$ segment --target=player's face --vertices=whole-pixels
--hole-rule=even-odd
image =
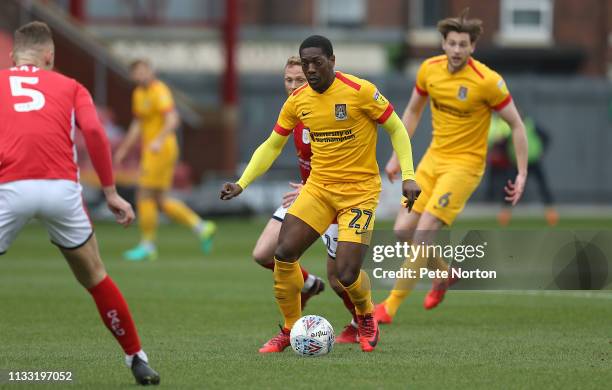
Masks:
[[[301,66],[297,65],[290,65],[285,68],[284,80],[284,84],[287,94],[289,95],[298,88],[307,82],[306,78],[302,70]]]
[[[311,48],[305,48],[301,51],[300,55],[302,63],[302,69],[310,86],[316,91],[323,92],[333,83],[334,76],[335,56],[327,57],[323,52],[321,48],[313,47]]]
[[[462,69],[466,64],[468,60],[475,48],[475,44],[471,42],[469,34],[464,32],[460,33],[451,30],[443,41],[442,47],[448,59],[449,69],[453,72]]]
[[[149,66],[144,64],[140,64],[133,69],[131,73],[132,80],[139,86],[145,86],[149,85],[152,80],[154,76],[153,71]]]

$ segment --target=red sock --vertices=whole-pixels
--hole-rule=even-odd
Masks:
[[[305,281],[306,281],[309,276],[309,274],[305,269],[300,266],[304,282]],[[262,267],[269,269],[273,271],[274,269],[274,263],[270,263],[272,264],[261,264]]]
[[[126,302],[120,291],[111,278],[107,275],[101,282],[92,288],[88,289],[94,299],[103,322],[117,340],[127,355],[131,355],[136,353],[141,350],[140,340],[128,307]]]
[[[352,314],[353,318],[354,321],[357,322],[356,311],[355,307],[348,294],[345,290],[344,290],[340,296],[343,301],[344,304],[348,311]]]
[[[309,275],[308,271],[303,268],[300,265],[301,273],[302,271],[303,280],[306,281],[308,279]]]

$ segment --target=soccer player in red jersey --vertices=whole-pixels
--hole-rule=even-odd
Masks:
[[[118,195],[115,188],[109,144],[99,120],[90,94],[80,83],[51,70],[54,62],[54,45],[49,27],[42,22],[31,22],[15,30],[12,56],[15,66],[9,69],[0,70],[0,118],[0,225],[0,254],[6,252],[22,227],[32,218],[38,218],[46,227],[52,242],[59,247],[79,283],[89,291],[93,298],[103,321],[125,352],[125,360],[140,385],[159,384],[160,376],[150,367],[127,304],[119,289],[105,271],[91,223],[84,207],[78,176],[76,149],[74,143],[75,128],[81,128],[93,165],[100,179],[108,206],[121,225],[127,226],[135,219],[131,205]]]
[[[253,252],[253,257],[258,264],[267,269],[274,270],[274,252],[277,244],[281,226],[289,207],[297,197],[310,174],[311,169],[310,162],[312,154],[310,143],[309,129],[304,127],[303,123],[299,123],[293,130],[293,135],[302,183],[289,183],[293,190],[285,194],[281,206],[276,210],[259,237]],[[343,302],[353,317],[352,321],[336,339],[336,343],[358,343],[356,315],[355,308],[346,292],[339,283],[336,276],[335,265],[336,250],[338,238],[338,224],[335,220],[321,237],[326,246],[328,255],[327,264],[328,279],[333,289]],[[301,66],[301,59],[296,56],[292,56],[287,59],[284,71],[284,85],[288,96],[307,82]],[[304,268],[300,266],[304,282],[301,294],[301,304],[303,309],[308,299],[324,290],[324,284],[321,278],[307,272]],[[282,352],[289,344],[289,338],[280,333],[259,348],[261,353]]]

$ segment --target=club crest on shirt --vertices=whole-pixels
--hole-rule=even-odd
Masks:
[[[310,142],[310,133],[309,128],[303,128],[302,133],[302,143],[305,144],[309,144]]]
[[[467,87],[461,86],[460,86],[458,91],[457,98],[460,100],[465,101],[467,98],[468,91]]]
[[[338,120],[346,120],[348,117],[347,109],[347,105],[345,104],[336,104],[335,107],[335,119]]]

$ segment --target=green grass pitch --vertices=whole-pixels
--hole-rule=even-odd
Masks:
[[[265,219],[221,220],[212,255],[200,255],[196,241],[189,231],[173,224],[160,227],[159,260],[147,263],[128,263],[121,260],[120,254],[138,241],[138,229],[102,223],[95,225],[106,267],[128,300],[153,367],[161,373],[163,388],[302,389],[451,388],[534,388],[607,388],[612,382],[612,293],[590,295],[573,293],[534,294],[451,291],[442,306],[428,313],[422,309],[423,291],[418,291],[405,302],[393,325],[382,328],[381,342],[374,354],[361,353],[357,345],[337,345],[329,356],[312,359],[299,358],[290,349],[281,354],[260,356],[256,349],[277,331],[281,317],[272,296],[271,272],[256,266],[249,256]],[[133,376],[124,365],[121,350],[99,320],[93,301],[74,279],[58,251],[49,243],[41,224],[28,224],[7,254],[0,258],[0,370],[58,370],[74,372],[73,388],[134,388]],[[339,333],[350,317],[330,288],[311,301],[304,312],[323,315]],[[305,256],[302,263],[312,272],[324,276],[324,248],[318,243]],[[597,229],[606,227],[605,223],[577,219],[560,226]],[[482,220],[458,225],[462,227],[491,228],[494,221]],[[515,226],[540,227],[544,223],[536,221],[513,222]],[[24,384],[4,385],[0,387],[21,389],[33,386]],[[64,388],[61,384],[46,384],[34,388]],[[375,299],[383,298],[385,293],[377,290]]]

